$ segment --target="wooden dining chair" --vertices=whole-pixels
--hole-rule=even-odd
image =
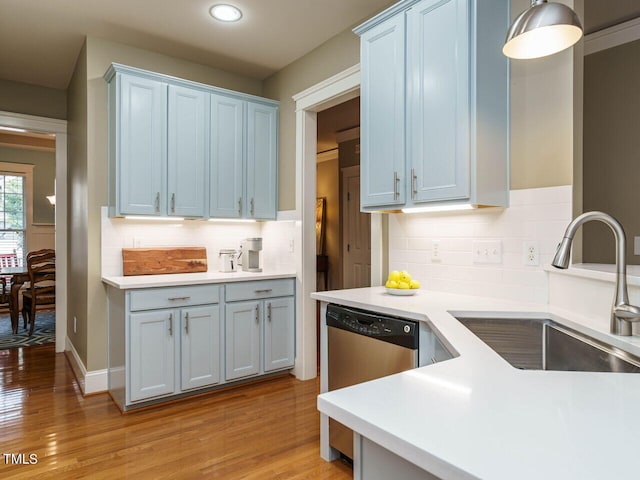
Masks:
[[[29,323],[29,337],[33,334],[35,323],[36,310],[38,305],[46,305],[55,304],[55,250],[47,249],[34,252],[30,252],[27,256],[27,269],[29,277],[29,286],[22,291],[23,301],[22,313],[25,324]]]
[[[9,293],[11,283],[12,275],[0,275],[1,293],[0,299],[0,303],[8,303]],[[6,254],[0,254],[0,268],[13,268],[19,266],[17,257],[16,253],[8,253]]]

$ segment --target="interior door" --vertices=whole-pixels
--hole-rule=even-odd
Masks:
[[[370,214],[360,212],[360,170],[357,166],[342,169],[342,215],[341,219],[343,227],[343,289],[356,288],[370,286],[371,272],[371,231]]]

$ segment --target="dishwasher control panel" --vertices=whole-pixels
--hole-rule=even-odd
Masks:
[[[363,335],[412,349],[418,349],[419,343],[419,330],[416,322],[400,318],[357,309],[330,304],[327,308],[326,321],[328,327],[333,327]]]

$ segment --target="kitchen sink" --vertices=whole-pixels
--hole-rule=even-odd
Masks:
[[[607,372],[640,373],[640,358],[610,345],[564,326],[550,319],[455,317],[459,321],[486,344],[513,366],[520,369],[539,370]]]

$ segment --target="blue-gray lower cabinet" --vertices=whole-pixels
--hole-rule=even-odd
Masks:
[[[251,281],[228,284],[225,289],[225,317],[226,381],[291,368],[295,361],[295,288],[293,279],[277,279],[273,280]]]
[[[225,284],[209,284],[124,290],[110,286],[108,290],[109,345],[108,366],[108,386],[110,395],[118,406],[124,411],[217,388],[226,384],[248,380],[292,368],[295,361],[295,286],[293,278],[237,282]]]
[[[161,310],[148,312],[134,313],[130,314],[130,363],[129,367],[130,401],[136,401],[174,393],[175,389],[174,372],[175,367],[174,310]]]
[[[166,395],[177,394],[183,391],[215,385],[220,381],[220,344],[219,340],[220,322],[220,305],[205,306],[134,313],[130,314],[130,346],[129,350],[130,360],[129,373],[130,401],[134,402]]]
[[[205,387],[216,384],[220,381],[220,341],[219,337],[220,329],[220,310],[219,305],[211,306],[193,307],[181,310],[181,330],[180,334],[181,342],[181,389],[186,390]]]
[[[258,374],[260,370],[260,337],[261,315],[260,309],[262,302],[250,301],[226,304],[225,326],[226,380],[232,380]]]
[[[266,317],[266,321],[264,325],[264,368],[265,372],[273,371],[293,366],[295,358],[294,312],[295,306],[294,297],[285,297],[270,299],[265,301]]]

